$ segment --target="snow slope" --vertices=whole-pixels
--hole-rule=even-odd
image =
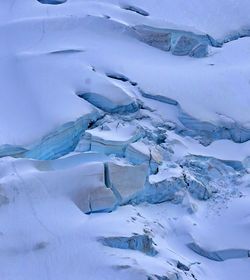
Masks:
[[[173,1],[147,0],[120,1],[114,0],[15,0],[0,2],[0,241],[0,280],[58,280],[98,279],[173,280],[229,280],[237,279],[246,280],[250,279],[249,207],[250,191],[250,117],[249,113],[250,95],[250,24],[249,20],[250,2],[245,0]]]

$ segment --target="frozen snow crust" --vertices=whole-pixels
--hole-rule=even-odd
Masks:
[[[81,280],[117,279],[154,280],[231,280],[235,279],[248,280],[250,249],[249,235],[250,137],[249,96],[250,54],[249,1],[189,1],[179,0],[173,1],[59,0],[18,0],[0,2],[0,78],[0,279],[7,280]]]

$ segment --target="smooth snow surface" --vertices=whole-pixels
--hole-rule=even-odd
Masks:
[[[236,280],[250,280],[250,112],[250,2],[246,0],[174,0],[1,0],[0,5],[0,280]]]

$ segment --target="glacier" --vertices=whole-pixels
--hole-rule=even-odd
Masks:
[[[82,279],[157,280],[248,280],[250,272],[249,212],[250,190],[250,122],[249,114],[250,34],[249,14],[250,4],[247,0],[164,1],[120,0],[14,0],[0,3],[0,153],[0,279],[7,280],[78,280]]]

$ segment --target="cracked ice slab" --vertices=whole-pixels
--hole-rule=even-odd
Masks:
[[[56,160],[42,161],[44,160],[14,159],[9,158],[5,162],[5,166],[10,168],[5,168],[5,183],[3,189],[10,184],[15,184],[16,180],[17,180],[15,176],[10,176],[13,172],[18,174],[18,182],[20,185],[20,192],[29,191],[31,199],[36,199],[36,197],[40,197],[46,200],[48,197],[56,195],[60,199],[65,199],[69,200],[85,213],[102,212],[110,212],[117,206],[117,200],[111,189],[108,189],[105,182],[104,162],[108,162],[110,160],[102,154],[79,154]],[[8,191],[10,201],[14,199],[15,194]],[[48,189],[44,193],[44,188],[47,188],[48,185]],[[33,179],[35,175],[36,180]]]
[[[136,112],[139,108],[136,100],[134,95],[124,87],[119,86],[119,84],[113,83],[105,77],[94,71],[87,71],[87,68],[84,72],[85,76],[85,83],[81,87],[80,91],[76,92],[78,96],[87,101],[96,107],[104,111],[104,112],[113,113],[124,114]]]
[[[90,150],[107,154],[114,154],[118,156],[123,156],[126,148],[128,144],[136,141],[143,136],[143,132],[135,126],[128,124],[122,124],[117,121],[112,123],[107,123],[103,126],[97,127],[93,129],[86,130],[86,132],[79,144],[78,149],[79,151],[83,150],[84,151]]]
[[[110,162],[106,164],[107,184],[114,192],[118,199],[120,204],[125,204],[134,198],[142,191],[143,191],[147,176],[148,172],[148,168],[147,164],[136,165],[136,166],[120,163]]]
[[[49,186],[48,192],[52,195],[56,194],[60,196],[69,199],[74,203],[85,213],[109,212],[112,211],[119,205],[127,203],[136,196],[139,192],[143,190],[148,172],[148,166],[144,164],[135,166],[118,162],[112,162],[108,157],[103,154],[93,153],[82,153],[55,160],[38,160],[20,159],[16,160],[8,158],[10,169],[17,170],[16,172],[20,173],[20,180],[24,183],[24,187],[30,192],[34,192],[35,195],[41,193],[44,186]],[[11,183],[15,178],[6,176],[7,183]],[[38,180],[33,180],[34,175]]]
[[[204,57],[208,55],[208,46],[212,46],[212,39],[207,34],[203,35],[197,34],[183,30],[167,29],[155,28],[150,26],[146,26],[142,25],[143,26],[137,26],[133,27],[137,38],[141,41],[153,47],[160,49],[164,51],[171,51],[171,53],[175,55],[182,56],[187,55],[195,57]]]
[[[165,167],[160,168],[158,173],[154,175],[149,175],[149,182],[146,186],[145,192],[141,195],[141,199],[150,203],[159,203],[167,201],[172,201],[177,203],[181,202],[186,188],[186,184],[183,177],[182,169],[178,166],[173,164],[172,166],[168,166],[168,168],[163,168]]]
[[[158,148],[154,146],[150,147],[152,146],[147,145],[141,141],[137,141],[128,145],[125,152],[125,156],[128,160],[129,161],[134,164],[138,164],[147,163],[149,167],[153,173],[156,172],[158,165],[162,164],[163,160],[163,155],[162,151]]]
[[[184,197],[190,194],[193,198],[200,200],[206,200],[210,197],[210,193],[207,187],[194,176],[188,173],[188,169],[185,174],[183,169],[178,165],[174,163],[166,163],[158,167],[159,171],[155,174],[150,175],[143,191],[138,194],[133,200],[133,202],[138,203],[145,201],[152,204],[165,202],[166,201],[171,201],[175,203],[181,203]]]
[[[27,149],[23,148],[23,147],[11,145],[6,144],[1,146],[0,147],[0,157],[13,156],[20,156],[26,152],[27,152]]]
[[[82,135],[87,128],[90,122],[95,120],[99,116],[98,112],[94,113],[96,114],[92,114],[79,118],[77,121],[73,122],[66,123],[50,134],[41,139],[41,141],[30,148],[30,150],[24,153],[24,157],[43,160],[54,159],[58,158],[69,153],[73,151],[77,145]]]
[[[250,258],[250,250],[248,249],[234,249],[236,248],[213,251],[210,251],[205,249],[201,247],[196,243],[190,243],[186,246],[198,254],[202,256],[211,260],[218,261],[225,261],[229,259],[233,259]]]
[[[105,246],[111,247],[112,248],[123,249],[127,249],[136,250],[144,253],[150,256],[154,256],[158,254],[157,250],[154,248],[153,243],[154,243],[152,239],[147,235],[133,235],[135,236],[127,237],[108,237],[100,238],[99,241]]]
[[[188,114],[187,114],[181,110],[180,112],[179,119],[183,125],[188,129],[182,132],[183,135],[192,136],[192,137],[199,136],[200,138],[200,142],[206,146],[215,140],[224,139],[228,139],[232,140],[237,143],[242,143],[247,142],[250,138],[250,131],[248,123],[245,126],[225,116],[221,115],[218,116],[218,120],[217,124],[210,122],[205,122],[195,118]]]

